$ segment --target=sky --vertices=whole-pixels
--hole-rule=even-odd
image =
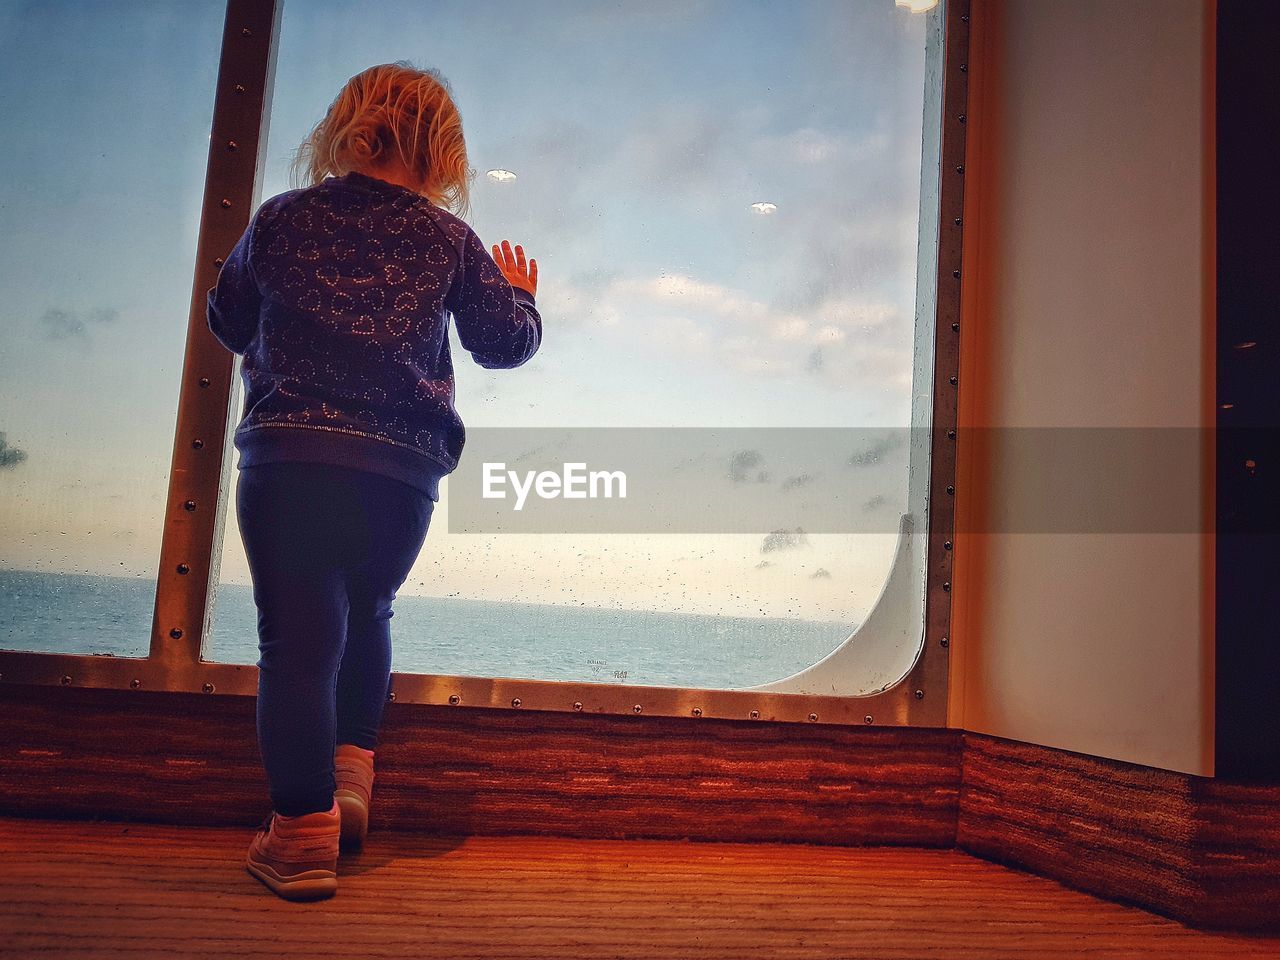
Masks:
[[[484,241],[519,240],[539,262],[544,341],[538,357],[515,371],[486,371],[469,362],[454,337],[459,409],[468,426],[900,427],[909,424],[926,19],[881,0],[566,2],[353,2],[286,0],[262,198],[290,189],[287,160],[348,77],[375,63],[404,59],[443,71],[459,103],[476,180],[470,221]],[[9,229],[0,234],[0,364],[0,567],[154,577],[163,519],[223,11],[218,2],[0,2],[0,92],[10,136],[0,158],[0,206]],[[894,546],[891,534],[810,535],[780,548],[765,517],[759,535],[450,535],[446,489],[418,564],[400,593],[857,622],[880,591]],[[236,525],[229,517],[221,578],[249,582]],[[884,510],[905,510],[906,460],[878,496]],[[484,174],[495,167],[516,172],[516,180],[498,184]],[[769,216],[751,209],[756,201],[777,204]]]

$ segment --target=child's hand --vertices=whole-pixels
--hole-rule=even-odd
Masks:
[[[503,240],[500,248],[496,243],[492,249],[494,259],[503,275],[512,286],[525,291],[532,295],[536,295],[538,272],[536,260],[531,259],[526,263],[525,254],[522,246],[517,244],[513,252],[508,240]]]

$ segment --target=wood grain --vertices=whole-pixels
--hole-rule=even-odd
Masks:
[[[1195,811],[1194,876],[1202,892],[1198,905],[1201,912],[1188,918],[1201,925],[1242,929],[1256,927],[1280,930],[1280,785],[1242,784],[1215,779],[1189,778]]]
[[[1085,891],[1138,905],[1205,927],[1280,928],[1280,786],[1233,784],[969,733],[964,735],[961,811],[957,827],[957,846],[988,859],[1050,876]]]
[[[338,895],[320,904],[289,904],[268,893],[241,865],[251,831],[245,829],[0,820],[0,957],[69,956],[83,958],[351,956],[529,960],[765,957],[774,960],[951,958],[1053,960],[1080,958],[1279,958],[1280,941],[1194,931],[1136,909],[1119,906],[954,851],[844,848],[801,845],[578,840],[537,837],[476,837],[463,841],[374,831],[362,856],[341,861]]]
[[[903,845],[948,847],[953,844],[959,792],[959,741],[951,731],[780,724],[738,721],[548,713],[390,704],[379,745],[375,829],[403,829],[455,835],[538,834],[590,837],[633,837]],[[0,737],[19,748],[0,753],[0,811],[18,815],[234,825],[254,825],[270,810],[257,751],[252,698],[79,689],[0,686]]]

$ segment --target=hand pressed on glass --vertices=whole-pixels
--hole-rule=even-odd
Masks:
[[[524,290],[532,295],[536,294],[538,273],[536,260],[531,258],[526,264],[524,249],[520,244],[516,245],[513,252],[509,241],[503,240],[501,246],[495,244],[492,250],[494,259],[503,275],[512,286]]]

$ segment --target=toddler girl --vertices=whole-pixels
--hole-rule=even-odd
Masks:
[[[244,415],[233,437],[239,457],[238,519],[254,586],[260,649],[256,728],[274,808],[248,849],[247,869],[283,898],[302,899],[333,895],[339,844],[357,846],[365,837],[377,734],[390,680],[392,603],[422,547],[442,477],[456,468],[465,433],[456,410],[446,314],[453,315],[460,342],[484,368],[510,368],[526,362],[539,347],[542,323],[534,304],[538,266],[505,240],[489,254],[470,226],[444,209],[466,210],[470,175],[459,112],[439,74],[398,63],[372,67],[351,79],[298,151],[295,167],[308,185],[264,202],[223,266],[208,299],[208,326],[226,348],[243,355]]]

